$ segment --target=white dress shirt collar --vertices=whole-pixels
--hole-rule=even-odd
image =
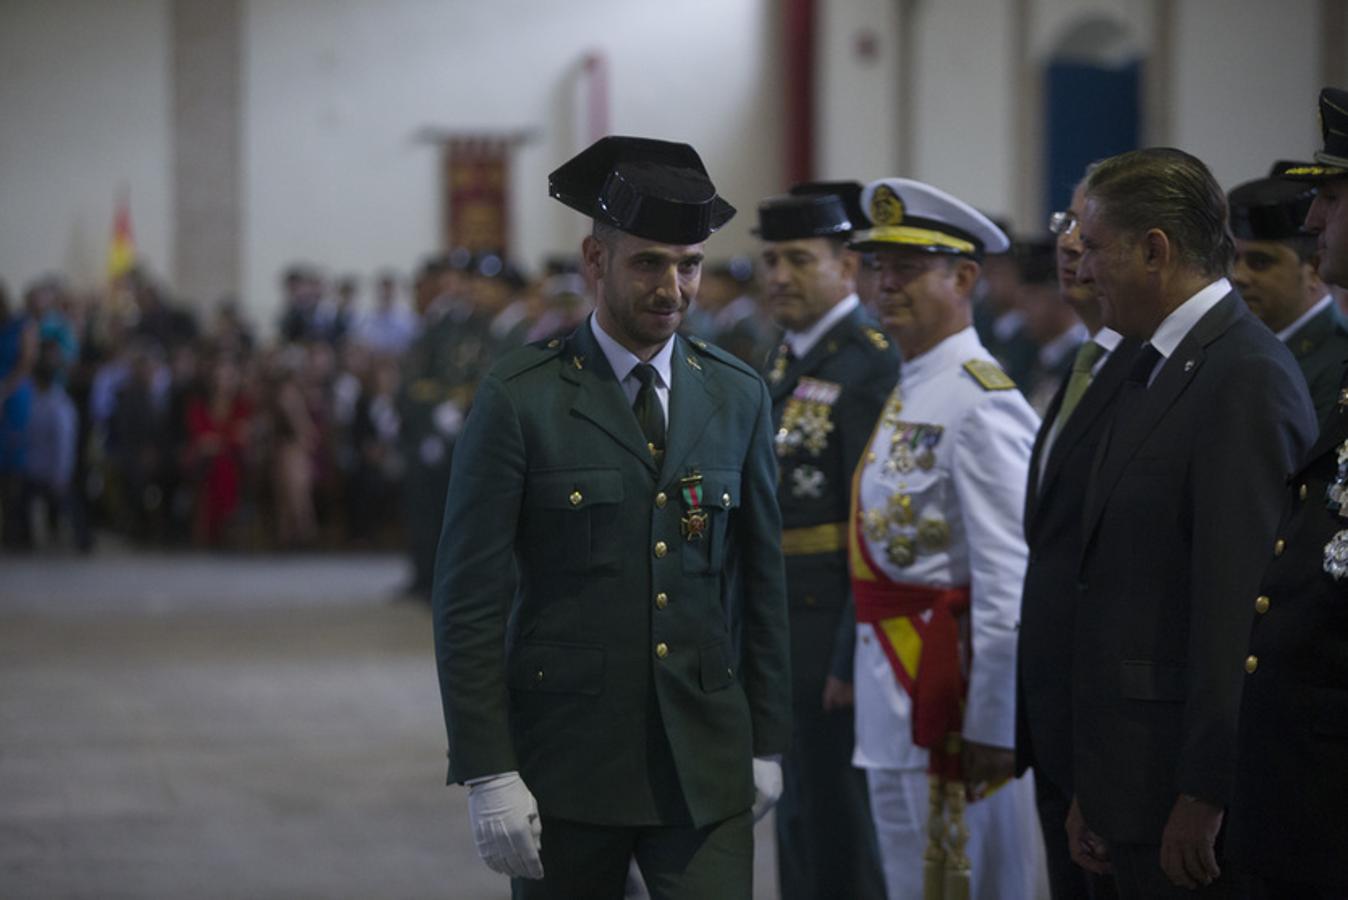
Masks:
[[[634,368],[643,361],[606,332],[599,323],[596,314],[591,314],[590,320],[592,332],[610,366],[619,382],[625,385]],[[674,341],[672,336],[648,362],[656,369],[659,380],[658,386],[668,390],[671,384],[671,363]]]
[[[859,297],[853,293],[845,297],[829,310],[810,328],[802,332],[786,332],[784,339],[797,359],[804,357],[832,327],[859,306]]]
[[[1205,314],[1209,311],[1231,291],[1230,282],[1225,278],[1220,278],[1198,291],[1168,315],[1157,328],[1149,342],[1165,359],[1169,359],[1183,339]]]
[[[1318,315],[1332,303],[1333,299],[1331,294],[1327,293],[1295,321],[1277,333],[1277,338],[1286,343],[1304,326],[1312,319]]]

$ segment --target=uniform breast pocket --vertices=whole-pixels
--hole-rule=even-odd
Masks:
[[[579,468],[546,470],[533,473],[527,481],[525,505],[528,524],[524,532],[526,564],[547,571],[589,574],[615,572],[619,569],[621,528],[619,517],[624,492],[621,472],[615,469]]]
[[[740,504],[741,492],[740,472],[731,470],[709,470],[702,473],[699,494],[690,495],[690,489],[681,487],[683,549],[682,556],[684,572],[694,574],[707,574],[719,572],[723,566],[735,514]]]

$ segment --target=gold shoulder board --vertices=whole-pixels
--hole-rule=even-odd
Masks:
[[[1015,388],[1015,384],[1007,374],[995,363],[980,359],[973,359],[964,363],[963,368],[986,390],[1007,390]]]

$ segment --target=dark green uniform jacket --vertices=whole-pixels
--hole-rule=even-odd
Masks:
[[[793,638],[793,669],[797,703],[818,707],[827,674],[851,683],[855,622],[850,606],[850,588],[846,554],[846,533],[853,473],[898,376],[899,354],[869,315],[858,307],[833,326],[803,357],[782,368],[777,362],[780,350],[769,357],[767,368],[781,477],[778,496],[783,518],[789,602],[794,614],[819,611]]]
[[[1244,599],[1255,621],[1244,663],[1245,679],[1240,715],[1235,799],[1230,812],[1227,852],[1259,876],[1284,882],[1320,886],[1328,897],[1348,892],[1348,735],[1348,576],[1327,563],[1327,557],[1341,554],[1348,542],[1348,504],[1329,505],[1330,487],[1348,482],[1338,459],[1348,439],[1348,407],[1338,405],[1324,418],[1319,439],[1289,479],[1275,541],[1268,546],[1267,568],[1256,597]],[[1313,896],[1313,891],[1289,892],[1285,896]]]
[[[506,356],[480,385],[456,457],[436,566],[434,597],[435,647],[449,743],[449,779],[455,782],[518,768],[545,815],[606,825],[707,824],[744,811],[754,798],[750,758],[784,751],[790,728],[788,632],[768,393],[761,379],[740,361],[706,344],[675,337],[665,457],[660,468],[653,461],[630,406],[587,322],[568,338],[523,348]],[[707,519],[700,538],[686,538],[682,520],[699,510]]]
[[[803,356],[787,365],[779,351],[768,358],[776,450],[782,474],[778,495],[782,511],[790,612],[794,715],[793,744],[784,761],[784,791],[776,811],[779,882],[783,900],[808,900],[833,896],[859,900],[885,896],[863,773],[850,764],[855,742],[852,708],[824,711],[822,701],[826,678],[830,675],[851,684],[856,630],[847,564],[846,535],[853,473],[898,377],[899,353],[870,316],[857,307],[834,324]]]
[[[1348,336],[1339,320],[1332,303],[1307,322],[1286,340],[1305,376],[1318,421],[1323,425],[1334,410],[1338,398],[1340,381],[1348,355]]]

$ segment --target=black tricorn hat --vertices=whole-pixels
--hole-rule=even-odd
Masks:
[[[636,236],[664,243],[684,245],[702,242],[732,218],[736,209],[719,197],[696,151],[687,144],[637,137],[606,136],[549,174],[549,195],[597,221]]]
[[[811,195],[780,195],[763,200],[758,207],[759,227],[753,230],[763,241],[782,241],[824,237],[846,237],[853,228],[844,209],[841,199],[833,194],[815,194]]]
[[[813,181],[798,183],[789,189],[790,194],[799,195],[830,194],[836,196],[842,201],[845,212],[854,232],[870,227],[870,221],[862,207],[861,196],[864,186],[858,181]]]
[[[1319,114],[1324,148],[1314,154],[1315,163],[1292,162],[1280,164],[1272,174],[1295,180],[1315,182],[1348,177],[1348,92],[1338,88],[1324,87],[1319,95]]]
[[[1284,240],[1304,233],[1302,227],[1313,198],[1310,186],[1303,182],[1276,177],[1255,180],[1239,185],[1228,194],[1231,228],[1235,237],[1246,240],[1269,241]]]

